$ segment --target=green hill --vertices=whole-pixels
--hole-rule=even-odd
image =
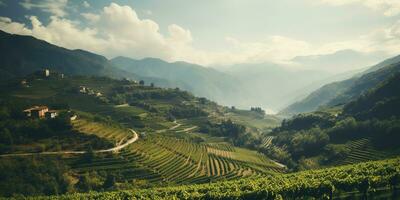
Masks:
[[[0,93],[1,99],[0,118],[8,119],[0,122],[0,128],[9,130],[0,132],[1,161],[0,168],[7,168],[9,173],[3,181],[17,180],[12,184],[16,188],[1,192],[4,197],[14,194],[56,194],[68,192],[63,186],[67,185],[73,191],[86,192],[92,190],[135,188],[213,182],[238,179],[244,177],[262,177],[270,174],[283,172],[285,169],[262,154],[246,148],[247,143],[260,135],[259,130],[276,126],[277,119],[248,111],[226,108],[206,99],[195,97],[189,93],[178,89],[168,89],[142,85],[133,81],[112,79],[104,77],[70,76],[62,77],[56,73],[52,73],[47,78],[35,74],[24,77],[26,84],[21,84],[20,78],[1,82]],[[65,174],[65,178],[58,179],[51,182],[53,190],[45,191],[32,180],[32,190],[18,190],[25,179],[20,174],[24,163],[49,163],[49,169]],[[60,117],[55,119],[63,119],[62,123],[65,127],[62,132],[50,119],[30,119],[22,116],[22,110],[35,105],[45,105],[60,112]],[[130,141],[136,135],[128,129],[133,129],[139,136],[138,140],[117,151],[109,150]],[[114,180],[111,189],[105,186],[109,177]],[[71,113],[77,115],[77,120],[68,120]],[[31,169],[33,173],[40,173],[41,167]],[[44,129],[51,137],[42,134]],[[63,166],[62,170],[56,166]],[[37,177],[32,179],[40,181]]]
[[[341,107],[328,107],[322,110],[309,113],[295,115],[295,116],[282,122],[281,126],[273,130],[271,134],[266,136],[266,138],[274,137],[263,149],[266,154],[287,164],[296,170],[315,168],[333,165],[353,163],[392,157],[400,154],[399,143],[400,140],[399,135],[400,114],[399,109],[400,103],[399,99],[400,95],[400,74],[397,70],[399,65],[392,65],[380,69],[375,72],[364,75],[354,84],[353,91],[357,88],[366,88],[365,85],[372,88],[355,97],[353,100]],[[378,86],[371,86],[376,83]]]
[[[0,30],[0,47],[2,54],[2,58],[0,62],[0,78],[5,79],[9,79],[17,77],[23,77],[39,70],[46,69],[67,75],[107,76],[108,77],[121,79],[122,78],[127,78],[135,80],[144,80],[148,83],[153,82],[168,87],[174,87],[166,80],[161,78],[140,76],[133,73],[121,70],[113,66],[109,60],[103,56],[79,49],[75,50],[66,49],[35,38],[31,36],[25,36],[6,33]]]

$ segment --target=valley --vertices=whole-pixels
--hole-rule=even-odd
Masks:
[[[330,53],[291,56],[282,62],[270,62],[258,60],[262,53],[245,62],[223,66],[202,65],[179,60],[180,56],[164,60],[159,58],[141,57],[126,51],[118,51],[105,56],[80,49],[69,49],[26,34],[21,35],[0,31],[0,130],[0,199],[203,199],[400,199],[400,57],[396,56],[371,66],[377,59],[387,55],[383,52],[373,53],[346,49]],[[189,32],[174,24],[167,28],[171,37],[164,38],[159,34],[156,40],[175,44],[174,48],[160,48],[169,53],[181,48],[193,55],[208,56],[185,46],[192,41]],[[138,17],[129,7],[111,3],[103,12],[119,8],[129,15],[120,18]],[[25,31],[30,28],[18,26],[9,19],[0,17],[0,28],[6,23]],[[87,29],[88,34],[102,35],[104,40],[117,39],[93,29]],[[140,25],[144,24],[158,32],[158,26],[150,21],[137,19]],[[98,18],[105,17],[83,13],[82,17]],[[174,41],[183,35],[188,39],[182,43]],[[156,49],[153,43],[146,44],[146,49]],[[284,37],[271,37],[283,44]],[[239,46],[237,40],[227,39]],[[236,56],[228,57],[235,63]],[[249,46],[260,48],[260,44]],[[139,54],[147,51],[133,51]],[[4,6],[0,0],[0,10]]]

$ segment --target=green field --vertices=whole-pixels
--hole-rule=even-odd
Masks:
[[[394,191],[398,190],[400,185],[400,159],[393,159],[391,160],[377,161],[318,170],[314,170],[282,175],[272,175],[262,178],[246,178],[235,181],[226,181],[212,184],[192,185],[173,187],[158,188],[139,190],[130,190],[114,192],[108,192],[77,194],[72,194],[60,196],[46,197],[34,197],[31,199],[294,199],[298,198],[321,199],[349,199],[364,199],[367,197],[374,199],[385,199],[396,198]]]

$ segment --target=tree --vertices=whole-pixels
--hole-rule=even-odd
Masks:
[[[113,187],[115,185],[116,179],[114,175],[112,174],[108,174],[106,179],[104,183],[103,184],[103,188],[107,189]]]
[[[91,162],[95,156],[94,150],[93,149],[91,145],[88,147],[88,149],[86,153],[85,153],[83,158],[85,158],[83,159],[89,162]]]
[[[151,82],[150,87],[154,87],[155,86],[153,82],[152,84]]]
[[[77,184],[75,185],[78,190],[84,192],[86,192],[92,190],[92,185],[91,187],[90,179],[88,173],[85,173],[85,174],[79,177],[79,180]]]
[[[144,80],[140,80],[139,83],[139,84],[143,86],[145,84]]]

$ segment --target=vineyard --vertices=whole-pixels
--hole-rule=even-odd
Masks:
[[[396,191],[400,183],[400,159],[392,159],[390,160],[376,161],[338,167],[316,170],[312,170],[289,174],[274,174],[259,178],[246,178],[239,180],[218,182],[218,183],[170,187],[129,191],[107,192],[97,193],[75,194],[51,197],[39,197],[31,199],[294,199],[300,197],[310,197],[320,199],[329,199],[347,197],[354,199],[360,196],[369,197],[380,194],[379,191],[385,191],[385,195],[396,195]]]
[[[256,152],[234,147],[227,143],[201,143],[197,144],[187,140],[153,134],[149,134],[123,150],[119,154],[109,157],[97,157],[90,162],[83,162],[77,158],[68,160],[73,170],[80,174],[92,171],[106,171],[120,174],[124,179],[119,181],[145,180],[153,184],[167,183],[178,184],[207,183],[221,180],[229,180],[244,177],[258,177],[275,172],[282,172],[283,169],[270,161],[261,154]]]
[[[275,136],[267,136],[263,137],[262,141],[262,145],[265,147],[269,147],[272,146],[272,141],[274,137]]]
[[[93,134],[101,138],[103,138],[112,141],[117,144],[121,144],[125,141],[130,137],[132,137],[132,132],[127,129],[114,125],[107,125],[102,123],[94,122],[84,119],[80,119],[78,120],[72,121],[72,124],[75,130],[85,134]]]
[[[349,154],[345,159],[341,160],[338,164],[342,165],[343,164],[351,164],[355,163],[381,159],[389,156],[387,152],[380,151],[376,150],[372,144],[371,143],[369,138],[364,138],[356,140],[350,141],[346,144],[346,145],[349,150]]]

